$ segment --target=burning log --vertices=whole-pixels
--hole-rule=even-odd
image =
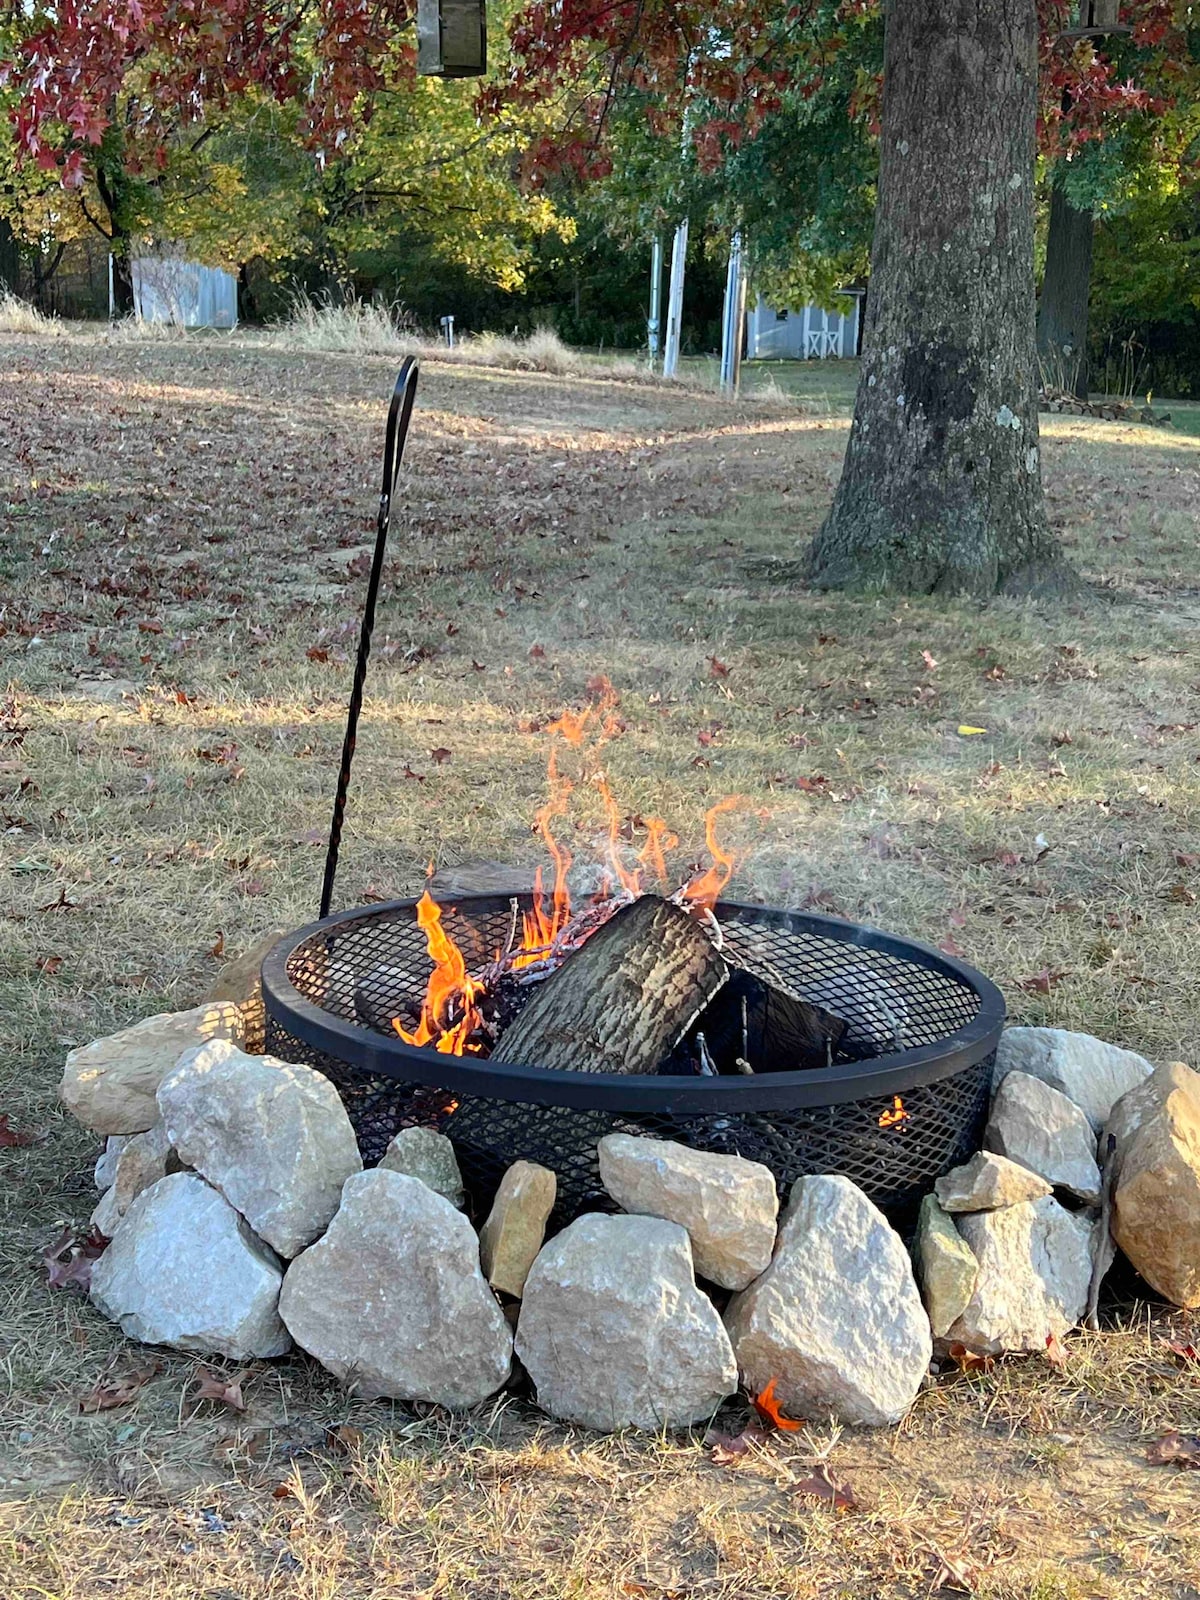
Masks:
[[[494,1061],[535,1064],[550,1070],[630,1074],[653,1073],[678,1044],[729,976],[729,967],[699,923],[685,911],[658,896],[645,895],[615,913],[567,960],[539,985],[516,1021],[506,1030],[490,1058]]]

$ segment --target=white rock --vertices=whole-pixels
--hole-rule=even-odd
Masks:
[[[170,1172],[181,1170],[164,1125],[161,1121],[144,1132],[129,1138],[118,1159],[112,1189],[114,1202],[120,1215],[124,1215],[137,1195]]]
[[[933,1194],[927,1194],[922,1201],[913,1248],[913,1253],[933,1336],[940,1339],[964,1311],[974,1291],[978,1275],[978,1265],[973,1252],[957,1231],[952,1217],[944,1211]]]
[[[211,1182],[282,1257],[292,1257],[324,1231],[339,1206],[343,1182],[362,1167],[354,1132],[336,1090],[327,1078],[307,1066],[288,1064],[269,1056],[251,1057],[229,1043],[222,1041],[188,1052],[158,1089],[158,1101],[168,1134],[181,1160]]]
[[[546,1226],[556,1200],[557,1180],[554,1172],[535,1163],[518,1160],[507,1169],[498,1188],[491,1210],[480,1232],[480,1253],[482,1269],[490,1285],[499,1292],[520,1299],[530,1269],[543,1245]]]
[[[961,1317],[947,1330],[946,1339],[981,1354],[1045,1350],[1049,1335],[1060,1336],[1077,1324],[1085,1313],[1091,1274],[1093,1224],[1083,1215],[1066,1212],[1051,1196],[958,1219],[958,1231],[975,1255],[979,1268],[975,1290]]]
[[[363,1396],[432,1402],[457,1410],[481,1403],[506,1381],[511,1367],[512,1331],[480,1271],[478,1241],[469,1221],[448,1201],[414,1177],[377,1168],[347,1179],[341,1205],[325,1236],[294,1260],[288,1269],[280,1302],[281,1316],[298,1344]]]
[[[1151,1077],[1124,1097],[1115,1108],[1107,1129],[1116,1139],[1117,1174],[1112,1217],[1112,1235],[1141,1276],[1162,1296],[1182,1307],[1200,1307],[1200,1077],[1183,1063],[1161,1065]]]
[[[129,1135],[147,1130],[159,1119],[155,1096],[160,1082],[175,1066],[183,1052],[209,1040],[225,1039],[243,1043],[243,1027],[240,1009],[228,1003],[204,1004],[189,1011],[156,1015],[118,1033],[69,1052],[59,1092],[61,1100],[79,1121],[97,1133]]]
[[[102,1194],[89,1219],[90,1225],[107,1238],[112,1239],[116,1233],[124,1214],[118,1206],[113,1188],[111,1184]]]
[[[773,1173],[766,1166],[737,1156],[698,1151],[678,1143],[616,1133],[598,1141],[600,1177],[609,1195],[628,1213],[648,1215],[680,1223],[690,1236],[696,1273],[725,1289],[743,1289],[769,1265],[776,1237],[778,1197]]]
[[[630,1425],[646,1429],[679,1428],[707,1418],[736,1386],[737,1374],[730,1342],[712,1303],[695,1285],[688,1234],[678,1224],[644,1216],[606,1216],[592,1213],[580,1217],[542,1249],[526,1281],[517,1332],[517,1352],[536,1387],[538,1404],[556,1418],[608,1432]]]
[[[465,1188],[453,1144],[449,1138],[428,1128],[410,1127],[399,1131],[392,1139],[378,1165],[382,1169],[396,1171],[418,1179],[460,1209],[464,1208],[466,1200]]]
[[[1092,1204],[1100,1200],[1100,1171],[1095,1158],[1096,1139],[1086,1116],[1072,1100],[1040,1079],[1015,1069],[1005,1076],[995,1096],[983,1141],[985,1148],[1004,1156],[1035,1173],[1054,1186],[1065,1188]]]
[[[93,1302],[131,1338],[238,1361],[284,1354],[292,1344],[276,1310],[283,1270],[276,1256],[257,1238],[226,1200],[196,1174],[179,1173],[163,1178],[134,1198],[110,1245],[93,1266],[90,1294]]]
[[[107,1138],[104,1148],[97,1160],[94,1171],[94,1179],[97,1189],[102,1192],[111,1186],[115,1178],[117,1161],[123,1148],[133,1135],[112,1135]]]
[[[878,1426],[896,1422],[909,1411],[933,1355],[930,1328],[905,1246],[879,1210],[850,1180],[840,1176],[814,1176],[798,1179],[784,1214],[774,1258],[764,1275],[730,1302],[726,1319],[745,1386],[756,1394],[774,1378],[780,1405],[794,1417],[816,1420],[831,1414],[848,1424]]]
[[[1086,1034],[1051,1028],[1011,1027],[1004,1030],[998,1048],[992,1087],[995,1092],[1009,1072],[1018,1070],[1040,1079],[1067,1096],[1083,1111],[1096,1134],[1102,1130],[1117,1099],[1152,1072],[1151,1064],[1143,1057]]]
[[[987,1151],[980,1151],[966,1163],[945,1174],[935,1181],[935,1194],[940,1205],[947,1212],[975,1212],[996,1209],[1032,1200],[1051,1193],[1051,1185],[1037,1174],[1001,1155]]]

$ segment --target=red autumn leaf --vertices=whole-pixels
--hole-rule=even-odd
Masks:
[[[163,624],[155,620],[144,620],[137,623],[138,632],[154,635],[160,635],[163,631]]]
[[[545,648],[539,643],[535,643],[530,649],[528,653],[530,659],[537,660],[544,660],[546,656]]]
[[[933,671],[938,667],[939,663],[927,648],[921,651],[922,662],[926,670]]]
[[[1061,1370],[1067,1366],[1068,1358],[1067,1351],[1055,1333],[1051,1332],[1046,1336],[1045,1359],[1050,1365]]]
[[[750,1424],[737,1435],[728,1435],[713,1431],[706,1436],[705,1443],[710,1449],[710,1458],[716,1465],[727,1465],[744,1458],[751,1449],[765,1444],[769,1436],[766,1429]]]
[[[1172,1341],[1164,1341],[1166,1349],[1175,1356],[1180,1363],[1184,1365],[1200,1362],[1200,1354],[1195,1346],[1190,1343],[1185,1344]]]
[[[322,663],[328,662],[329,658],[329,652],[326,648],[315,646],[311,646],[306,651],[306,657],[312,661]]]
[[[446,624],[446,635],[452,637],[460,631],[458,625],[451,621]]]
[[[0,1147],[26,1147],[34,1143],[35,1134],[27,1130],[19,1131],[11,1127],[8,1114],[0,1114]]]
[[[35,963],[36,968],[48,976],[55,976],[61,971],[64,959],[60,954],[44,954],[37,957]]]
[[[715,678],[724,678],[728,676],[731,670],[730,666],[719,660],[715,655],[708,658],[711,676]]]
[[[762,1391],[757,1395],[751,1397],[753,1406],[760,1417],[772,1426],[782,1431],[798,1431],[807,1424],[802,1420],[796,1420],[784,1416],[775,1394],[776,1380],[773,1376]]]
[[[834,1478],[825,1464],[821,1464],[811,1476],[795,1484],[795,1493],[827,1501],[835,1512],[840,1512],[856,1510],[858,1505],[854,1492],[848,1483],[840,1482]]]
[[[439,747],[430,751],[430,756],[434,763],[438,765],[444,764],[452,758],[452,752],[449,748],[443,747]]]
[[[232,1379],[202,1367],[199,1373],[196,1387],[191,1397],[194,1402],[212,1401],[240,1413],[246,1410],[241,1385],[243,1374],[236,1374]]]
[[[1175,1464],[1183,1468],[1200,1469],[1200,1436],[1182,1434],[1176,1431],[1171,1431],[1162,1436],[1148,1447],[1145,1458],[1149,1464]]]
[[[938,948],[944,953],[955,959],[965,957],[965,952],[952,935],[947,935],[939,944]]]
[[[218,930],[215,942],[206,953],[211,957],[218,960],[224,957],[226,948],[225,941],[225,936],[223,930]]]
[[[142,1387],[162,1369],[162,1361],[156,1361],[148,1366],[113,1375],[100,1380],[94,1387],[79,1399],[78,1408],[81,1413],[99,1413],[125,1406],[133,1401]]]
[[[1019,980],[1017,986],[1029,992],[1047,994],[1060,982],[1069,975],[1066,969],[1052,969],[1046,968],[1041,971]]]
[[[708,747],[712,745],[717,734],[711,729],[700,730],[697,736],[698,743],[704,747]]]
[[[410,765],[406,764],[402,771],[402,777],[406,779],[413,780],[423,784],[426,776],[413,770]]]

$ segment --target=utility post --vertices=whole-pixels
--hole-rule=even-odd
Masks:
[[[731,241],[723,306],[720,384],[722,392],[734,397],[739,389],[746,291],[742,234],[738,231],[733,234]]]
[[[686,254],[688,238],[688,220],[686,216],[678,225],[673,242],[663,369],[663,376],[676,377],[680,352],[681,320]]]
[[[661,286],[663,259],[663,244],[661,235],[655,234],[652,244],[652,255],[649,312],[647,327],[649,362],[651,371],[655,370],[661,348]]]

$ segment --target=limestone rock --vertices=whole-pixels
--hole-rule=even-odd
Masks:
[[[399,1131],[392,1139],[378,1165],[382,1169],[394,1171],[416,1178],[459,1209],[465,1207],[466,1195],[462,1177],[453,1144],[449,1138],[428,1128],[410,1127]]]
[[[480,1233],[480,1253],[483,1273],[495,1290],[517,1298],[521,1297],[529,1271],[543,1245],[546,1226],[556,1198],[557,1180],[553,1171],[531,1162],[519,1161],[508,1167],[499,1185],[493,1205]]]
[[[307,1066],[289,1064],[267,1056],[250,1056],[224,1040],[188,1052],[159,1088],[158,1101],[166,1128],[179,1157],[213,1184],[281,1256],[293,1257],[323,1231],[337,1210],[344,1181],[362,1167],[354,1132],[335,1088],[327,1078]]]
[[[957,1229],[975,1255],[979,1270],[975,1289],[962,1315],[947,1330],[946,1339],[985,1355],[1009,1351],[1044,1351],[1050,1333],[1058,1337],[1080,1322],[1085,1312],[1091,1274],[1093,1224],[1083,1215],[1066,1212],[1051,1196],[961,1218]]]
[[[1095,1136],[1085,1114],[1065,1095],[1024,1071],[1013,1070],[1004,1077],[996,1094],[983,1142],[986,1149],[1004,1156],[1035,1173],[1054,1186],[1065,1188],[1091,1204],[1100,1199],[1100,1172],[1095,1156]]]
[[[988,1211],[1028,1201],[1050,1194],[1052,1186],[1042,1177],[1004,1156],[988,1151],[980,1151],[966,1163],[952,1170],[936,1180],[934,1188],[937,1199],[943,1210],[954,1213]]]
[[[1140,1275],[1159,1293],[1180,1307],[1200,1307],[1200,1077],[1181,1062],[1165,1065],[1118,1103],[1108,1128],[1117,1134],[1117,1175],[1112,1214],[1112,1235]]]
[[[115,1179],[117,1162],[122,1150],[133,1135],[114,1135],[108,1137],[103,1150],[97,1160],[94,1172],[94,1179],[97,1189],[102,1192],[111,1186]]]
[[[681,1224],[690,1236],[696,1273],[716,1284],[735,1290],[744,1288],[768,1266],[775,1243],[778,1200],[774,1176],[766,1166],[739,1157],[694,1150],[679,1143],[617,1133],[601,1139],[598,1146],[600,1175],[607,1191],[625,1212],[654,1216]]]
[[[113,1188],[110,1184],[103,1192],[89,1219],[90,1226],[109,1239],[113,1238],[123,1217],[123,1213],[117,1204]]]
[[[850,1180],[841,1176],[814,1176],[798,1179],[783,1217],[772,1265],[748,1288],[731,1300],[726,1317],[744,1384],[754,1394],[776,1379],[775,1392],[784,1410],[797,1418],[822,1419],[831,1413],[848,1424],[878,1426],[896,1422],[909,1411],[933,1355],[930,1328],[905,1247],[880,1211]]]
[[[147,1130],[159,1119],[155,1096],[160,1082],[173,1069],[182,1053],[209,1040],[229,1040],[241,1044],[244,1035],[239,1008],[227,1003],[204,1004],[189,1011],[156,1015],[120,1032],[69,1052],[60,1089],[60,1099],[78,1120],[97,1133],[129,1135]]]
[[[90,1291],[93,1302],[131,1338],[239,1361],[283,1354],[292,1344],[276,1310],[283,1270],[275,1254],[256,1237],[230,1204],[195,1173],[177,1173],[163,1178],[134,1198],[110,1245],[94,1264]]]
[[[610,1216],[591,1213],[579,1218],[543,1248],[527,1278],[517,1331],[516,1351],[536,1387],[539,1406],[555,1417],[603,1431],[635,1426],[647,1429],[680,1428],[707,1418],[736,1386],[737,1371],[729,1339],[711,1300],[695,1286],[690,1241],[679,1224],[643,1216]]]
[[[1057,1029],[1029,1027],[1009,1027],[1001,1034],[992,1086],[995,1092],[1009,1072],[1018,1070],[1040,1079],[1067,1096],[1083,1111],[1096,1134],[1104,1127],[1115,1101],[1152,1072],[1151,1064],[1143,1057],[1086,1034]]]
[[[941,1338],[964,1311],[974,1291],[978,1275],[978,1264],[973,1252],[960,1235],[951,1216],[944,1211],[932,1193],[922,1200],[913,1250],[924,1299],[934,1338]]]
[[[347,1179],[340,1208],[324,1236],[289,1265],[280,1302],[280,1313],[296,1342],[339,1378],[352,1383],[361,1395],[433,1402],[455,1410],[475,1405],[496,1391],[510,1375],[512,1332],[480,1271],[478,1241],[469,1221],[448,1201],[412,1176],[376,1168]]]

